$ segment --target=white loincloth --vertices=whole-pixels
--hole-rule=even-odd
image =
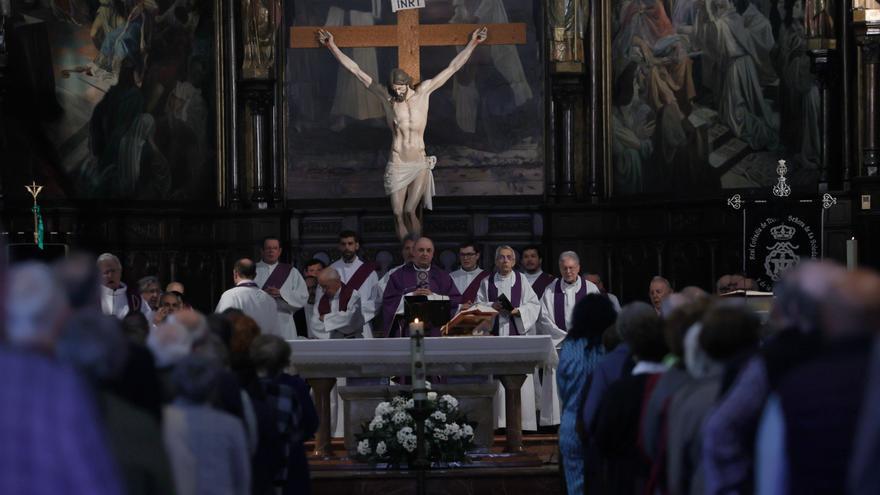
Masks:
[[[432,207],[432,198],[435,193],[435,188],[432,170],[433,170],[436,164],[437,160],[436,156],[428,156],[423,160],[408,162],[388,162],[386,168],[384,178],[384,187],[386,195],[391,195],[396,192],[406,188],[420,176],[423,171],[428,170],[427,183],[424,190],[422,199],[423,207],[431,211]]]

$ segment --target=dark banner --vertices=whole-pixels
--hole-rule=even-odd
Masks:
[[[745,266],[747,275],[756,281],[760,291],[771,291],[775,282],[788,270],[805,260],[820,259],[822,206],[818,203],[794,203],[782,202],[757,205],[751,205],[745,212]]]

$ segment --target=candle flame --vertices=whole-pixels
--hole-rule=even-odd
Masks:
[[[413,323],[419,324],[418,323],[420,322],[418,318],[415,318]]]

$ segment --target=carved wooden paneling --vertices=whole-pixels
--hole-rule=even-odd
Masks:
[[[342,227],[342,219],[303,219],[302,232],[304,237],[321,238],[335,238],[343,228]]]
[[[455,217],[430,215],[425,217],[424,233],[429,236],[442,236],[452,234],[456,235],[463,239],[470,235],[472,230],[470,217]]]
[[[493,235],[502,234],[531,235],[533,228],[533,224],[531,215],[507,215],[503,216],[490,216],[488,220],[488,232]]]

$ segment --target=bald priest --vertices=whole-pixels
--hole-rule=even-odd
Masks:
[[[440,300],[449,299],[451,311],[457,310],[460,300],[460,294],[449,274],[443,270],[433,265],[434,245],[430,238],[422,237],[416,241],[413,247],[413,262],[405,265],[391,275],[383,295],[383,320],[385,324],[385,337],[403,337],[408,336],[408,326],[404,320],[404,297],[410,295],[425,296],[429,299]],[[440,336],[440,328],[431,327],[428,331],[428,336]]]

